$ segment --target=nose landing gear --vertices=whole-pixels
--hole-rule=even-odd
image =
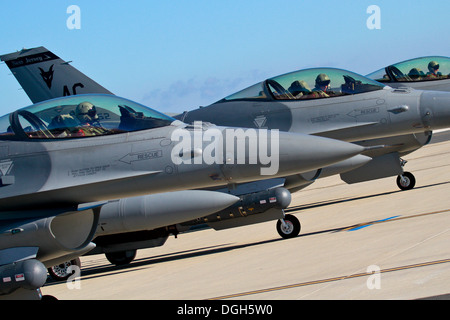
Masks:
[[[299,221],[295,216],[291,215],[287,214],[289,215],[285,215],[284,219],[281,219],[277,221],[277,225],[276,227],[279,234],[282,238],[287,239],[297,237],[299,234],[301,229],[301,225]]]
[[[396,182],[397,182],[397,186],[402,190],[409,190],[414,188],[416,181],[416,180],[413,174],[409,172],[404,172],[403,174],[398,176]],[[400,159],[401,163],[400,164],[402,168],[404,167],[407,162],[406,160]]]
[[[404,172],[403,175],[399,175],[397,178],[397,186],[402,190],[409,190],[414,188],[416,182],[415,178],[413,174],[409,172]]]

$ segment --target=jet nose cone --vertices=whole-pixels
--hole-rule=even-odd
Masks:
[[[450,127],[450,92],[432,91],[423,91],[420,101],[420,108],[422,120],[425,127],[431,130],[441,129]]]
[[[299,173],[324,167],[347,159],[359,154],[364,151],[364,148],[358,145],[333,139],[302,134],[280,132],[280,145],[279,149],[280,157],[280,170],[291,170],[291,173]]]
[[[261,130],[250,136],[248,140],[241,137],[241,146],[234,145],[237,152],[230,152],[230,146],[233,147],[233,143],[227,135],[226,150],[223,152],[226,157],[222,172],[227,179],[236,182],[241,182],[264,178],[279,177],[305,172],[324,167],[329,165],[352,157],[364,151],[364,147],[345,142],[327,138],[297,133],[281,132],[277,130]]]

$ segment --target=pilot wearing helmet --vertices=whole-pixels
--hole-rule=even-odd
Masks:
[[[307,84],[304,80],[300,80],[300,81],[297,80],[293,82],[292,83],[288,89],[288,90],[292,95],[295,99],[300,99],[304,96],[309,94],[311,91]]]
[[[311,98],[317,98],[330,97],[330,96],[327,92],[329,88],[329,85],[331,81],[328,75],[323,73],[320,73],[316,78],[315,83],[315,87],[312,91],[311,95],[308,96]]]
[[[86,101],[77,105],[75,112],[75,118],[79,121],[80,125],[78,132],[75,134],[78,136],[87,136],[100,135],[105,134],[108,130],[104,128],[100,125],[99,118],[96,111],[96,107],[91,103]]]
[[[423,71],[421,69],[417,68],[413,68],[409,71],[408,75],[413,81],[417,81],[421,80],[424,75]]]
[[[427,78],[437,78],[443,75],[442,74],[442,73],[438,71],[440,66],[439,65],[436,61],[432,61],[428,64],[428,68],[429,72],[426,74]]]
[[[77,106],[75,110],[75,116],[79,121],[82,125],[88,124],[90,125],[94,123],[94,122],[98,122],[98,116],[96,112],[96,107],[91,103],[86,101],[79,104]]]

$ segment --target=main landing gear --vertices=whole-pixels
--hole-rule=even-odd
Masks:
[[[125,250],[127,251],[122,251],[106,253],[105,254],[106,257],[109,262],[117,266],[125,265],[130,263],[135,259],[137,252],[137,250]]]
[[[70,261],[65,262],[55,266],[48,268],[48,272],[51,277],[52,278],[57,281],[63,281],[67,280],[70,276],[74,274],[74,268],[78,268],[81,269],[81,262],[79,257]],[[106,253],[105,255],[109,262],[117,266],[124,265],[128,264],[132,262],[136,256],[137,250],[129,250],[125,251]]]
[[[76,272],[74,268],[79,268],[80,271],[81,265],[80,257],[75,259],[71,260],[52,267],[51,267],[47,269],[49,274],[54,280],[58,281],[62,281],[66,280],[72,275]]]

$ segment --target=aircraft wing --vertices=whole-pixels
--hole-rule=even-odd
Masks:
[[[137,191],[135,187],[132,191],[129,187],[130,183],[135,184],[139,181],[144,181],[150,176],[160,173],[160,171],[152,171],[148,172],[137,172],[133,174],[128,173],[121,176],[116,176],[109,179],[96,182],[75,185],[63,186],[64,185],[44,186],[40,191],[30,194],[17,195],[0,199],[0,220],[34,218],[60,214],[59,210],[80,204],[119,198],[123,197],[124,190],[131,190],[127,196],[135,196]],[[49,202],[54,211],[48,208]]]
[[[92,93],[105,94],[112,94],[111,92],[70,65],[70,62],[66,62],[44,47],[39,47],[30,49],[24,49],[20,51],[0,56],[0,59],[5,62],[33,103],[36,103],[47,100],[60,97],[78,94],[88,94]]]
[[[0,280],[0,299],[40,299],[39,288],[45,284],[47,277],[47,268],[76,258],[94,249],[95,245],[92,241],[99,222],[100,208],[103,204],[100,203],[94,206],[79,207],[78,209],[62,211],[46,217],[31,219],[0,221]]]
[[[355,142],[357,144],[366,147],[367,151],[363,154],[369,156],[374,160],[366,164],[353,170],[341,174],[341,179],[350,184],[373,180],[403,174],[402,163],[399,158],[411,153],[429,143],[432,137],[432,133],[417,133],[413,134],[409,134]],[[371,146],[383,146],[381,147],[371,148]]]

